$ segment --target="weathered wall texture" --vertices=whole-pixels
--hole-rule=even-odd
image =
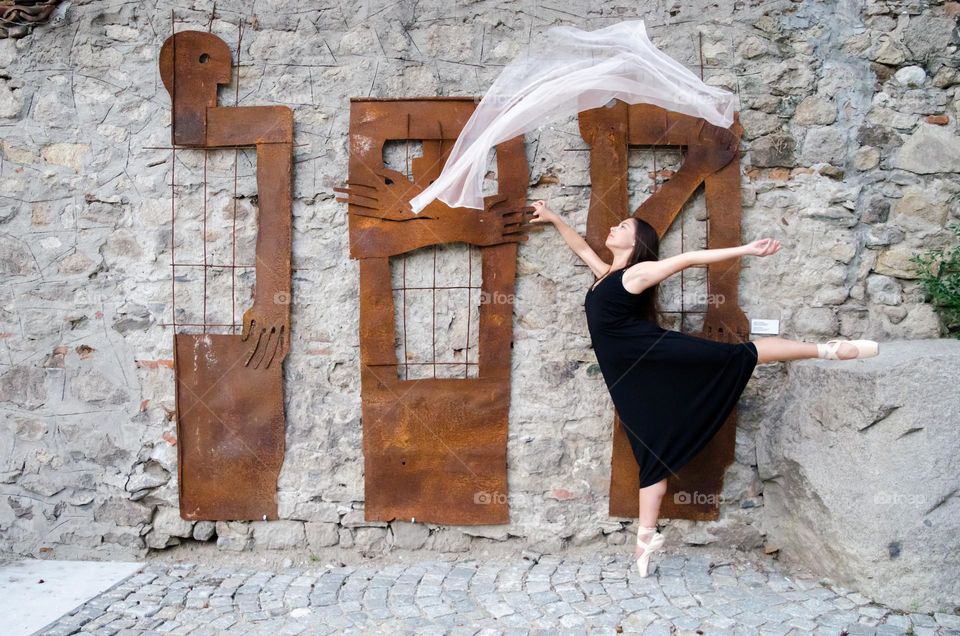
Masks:
[[[488,540],[547,551],[592,542],[624,544],[631,523],[606,517],[612,410],[589,340],[581,303],[592,277],[551,229],[520,247],[515,304],[513,378],[508,452],[512,521],[508,526],[442,527],[405,522],[364,523],[358,357],[357,264],[348,257],[345,207],[331,189],[346,178],[350,96],[480,95],[532,32],[558,23],[596,29],[622,18],[644,18],[654,43],[699,74],[708,82],[739,92],[743,108],[743,240],[776,235],[785,246],[775,257],[743,261],[741,302],[749,318],[780,318],[784,336],[812,340],[835,336],[906,340],[940,336],[937,317],[922,300],[907,257],[919,248],[947,244],[946,222],[960,217],[960,138],[957,134],[957,2],[638,2],[580,2],[560,11],[535,2],[497,3],[398,2],[364,6],[286,2],[260,3],[218,1],[212,31],[236,48],[238,19],[247,20],[241,50],[239,105],[283,103],[295,109],[294,290],[291,354],[286,361],[287,453],[279,484],[280,522],[187,523],[178,516],[171,322],[170,252],[173,241],[180,257],[202,252],[202,154],[177,152],[178,235],[171,239],[171,159],[169,145],[169,100],[156,71],[159,47],[171,30],[171,3],[73,2],[60,19],[19,40],[0,40],[0,333],[0,529],[3,549],[22,554],[98,558],[136,555],[185,540],[215,540],[223,550],[334,546],[374,551],[394,546],[458,551]],[[675,524],[689,543],[721,541],[749,548],[763,544],[763,496],[754,437],[761,421],[775,413],[786,365],[762,365],[741,400],[736,463],[728,470],[720,522]],[[590,194],[586,147],[572,118],[527,135],[532,199],[544,198],[582,233]],[[250,152],[239,152],[239,191],[233,199],[233,151],[208,156],[208,251],[226,255],[235,202],[240,233],[237,263],[252,255],[255,186]],[[701,246],[704,208],[701,192],[663,242],[663,256]],[[196,271],[178,272],[178,322],[188,321],[202,304],[202,279]],[[631,202],[638,205],[651,191],[652,152],[637,149],[631,156]],[[207,319],[231,320],[229,277],[211,272]],[[207,29],[211,2],[177,3],[177,29]],[[250,273],[238,277],[237,317],[249,295]],[[656,167],[676,167],[677,152],[660,150]],[[695,271],[685,281],[684,295],[703,286]],[[405,148],[392,148],[392,167],[403,169]],[[234,105],[235,86],[221,90],[221,104]]]

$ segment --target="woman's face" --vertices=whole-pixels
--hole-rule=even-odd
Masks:
[[[632,249],[635,243],[636,225],[632,219],[625,219],[617,225],[612,227],[606,239],[605,244],[608,248],[613,248],[617,247],[627,249]]]

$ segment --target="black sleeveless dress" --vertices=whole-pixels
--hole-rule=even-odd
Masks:
[[[655,323],[638,317],[640,295],[627,291],[622,284],[623,268],[609,274],[587,292],[584,305],[590,335],[599,366],[639,466],[640,488],[654,484],[674,473],[695,457],[717,432],[735,406],[757,363],[758,356],[755,344],[749,340],[739,344],[719,342],[661,328]]]

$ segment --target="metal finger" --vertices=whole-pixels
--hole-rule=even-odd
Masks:
[[[271,349],[271,341],[275,332],[276,327],[271,327],[268,332],[265,328],[264,331],[266,334],[266,341],[265,341],[258,359],[256,360],[255,365],[259,369],[262,364],[267,352]]]
[[[250,334],[256,323],[256,319],[250,319],[249,321],[245,321],[243,327],[241,335],[241,340],[245,342],[249,338]]]
[[[339,202],[344,202],[348,203],[353,206],[362,208],[367,209],[375,210],[379,210],[380,208],[379,202],[371,204],[363,201],[359,201],[355,199],[347,199],[337,198],[336,200]]]
[[[267,362],[266,368],[269,369],[271,364],[276,356],[278,352],[283,351],[283,325],[280,325],[280,332],[277,336],[276,344],[273,349],[273,351],[270,355],[270,359]],[[281,353],[281,359],[283,356]]]
[[[277,346],[274,350],[269,360],[267,361],[266,368],[270,368],[271,364],[275,357],[277,353],[283,351],[285,344],[284,336],[285,330],[285,326],[281,325],[277,342]],[[283,355],[281,352],[281,358],[282,360]]]
[[[512,224],[508,224],[504,226],[504,231],[517,232],[543,232],[547,227],[543,224],[531,224],[525,223],[521,224],[516,223]]]
[[[260,342],[262,338],[263,331],[266,329],[263,329],[257,336],[257,341],[255,346],[251,350],[249,355],[244,363],[245,366],[249,366],[250,362],[256,353],[260,346]]]
[[[349,196],[346,198],[359,198],[368,199],[374,202],[378,201],[378,193],[375,191],[369,194],[362,193],[352,189],[347,190],[343,190],[341,191]],[[341,197],[336,200],[342,199],[344,197]]]
[[[530,211],[523,209],[519,210],[510,211],[504,214],[504,216],[511,215],[522,215],[523,218],[532,219],[537,217],[535,211]]]
[[[352,182],[348,181],[347,184],[350,186],[357,187],[366,188],[370,190],[379,190],[378,185],[372,185],[367,183],[357,182]]]

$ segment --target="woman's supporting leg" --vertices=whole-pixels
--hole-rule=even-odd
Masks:
[[[660,481],[652,485],[639,489],[639,527],[655,527],[659,516],[660,507],[662,499],[667,489],[667,479],[665,478]],[[645,531],[638,530],[640,541],[647,541],[653,535],[654,531],[650,530]],[[642,550],[638,547],[635,551],[635,556],[639,556]]]
[[[818,358],[817,344],[813,343],[793,340],[777,337],[764,337],[753,341],[757,349],[758,355],[758,364],[769,362],[795,360],[811,358]],[[852,345],[843,342],[838,349],[838,356],[842,359],[854,358],[857,354],[857,349]]]

